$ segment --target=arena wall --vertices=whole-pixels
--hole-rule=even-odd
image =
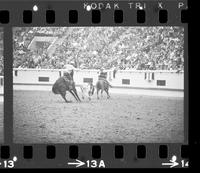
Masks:
[[[111,84],[113,86],[112,90],[118,90],[124,93],[125,90],[130,90],[126,92],[129,92],[135,90],[143,90],[141,92],[145,93],[144,90],[148,90],[149,92],[154,93],[161,91],[166,93],[170,91],[181,93],[182,97],[184,94],[184,72],[168,71],[161,71],[127,70],[118,70],[115,74],[113,70],[107,70],[107,79]],[[58,78],[63,75],[64,69],[13,69],[13,79],[14,89],[20,89],[24,90],[34,88],[36,88],[32,86],[37,86],[37,90],[51,90],[51,87]],[[78,86],[85,82],[93,81],[94,85],[98,80],[99,70],[75,70],[74,75],[74,79],[77,86]]]
[[[2,76],[0,76],[0,102],[4,102],[3,101],[4,87],[4,77]]]

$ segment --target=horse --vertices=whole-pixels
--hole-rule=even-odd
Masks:
[[[101,89],[101,98],[103,95],[103,91],[105,91],[107,95],[107,99],[111,98],[110,97],[109,92],[109,87],[113,87],[109,84],[109,82],[104,79],[99,79],[96,84],[97,94],[97,99],[99,99],[99,95],[98,94]]]
[[[77,93],[77,91],[75,87],[75,82],[73,80],[73,72],[69,73],[66,73],[65,76],[63,76],[58,79],[57,79],[52,88],[52,92],[55,94],[60,94],[67,104],[68,103],[72,101],[68,101],[65,96],[66,96],[66,91],[69,91],[74,97],[77,101],[81,102],[81,101]]]

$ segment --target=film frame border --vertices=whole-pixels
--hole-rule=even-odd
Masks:
[[[182,23],[180,19],[181,15],[180,9],[175,8],[174,4],[178,2],[164,1],[159,1],[167,4],[168,18],[169,19],[167,23],[160,23],[158,16],[159,9],[156,8],[157,1],[140,1],[149,4],[151,8],[146,8],[145,10],[147,15],[146,22],[142,23],[138,23],[136,18],[137,14],[136,10],[127,10],[123,5],[129,1],[113,1],[122,4],[123,13],[123,22],[115,22],[113,15],[114,13],[114,9],[108,10],[100,10],[101,14],[101,21],[96,23],[91,21],[91,16],[97,14],[93,14],[94,9],[89,12],[84,11],[82,6],[83,2],[82,1],[66,2],[61,1],[55,2],[48,2],[44,1],[35,3],[36,2],[19,2],[12,2],[13,6],[8,5],[6,2],[0,2],[1,6],[3,4],[1,8],[5,9],[9,11],[9,22],[5,24],[0,23],[0,27],[4,27],[4,43],[5,47],[4,52],[5,79],[4,86],[4,115],[10,115],[4,118],[4,138],[5,140],[2,147],[7,147],[0,150],[2,156],[2,151],[8,151],[5,155],[10,156],[18,152],[19,156],[31,157],[22,154],[22,147],[27,146],[25,150],[29,152],[33,149],[32,158],[37,158],[37,163],[40,158],[37,154],[45,153],[46,144],[13,144],[13,121],[13,98],[12,65],[13,50],[12,45],[13,40],[12,35],[12,27],[25,27],[42,26],[46,27],[61,26],[130,26],[183,26],[185,33],[187,32],[187,21]],[[147,156],[151,153],[152,154],[158,156],[158,146],[168,146],[170,149],[167,157],[169,157],[171,152],[175,152],[180,151],[181,144],[174,143],[164,144],[161,143],[151,144],[144,143],[140,144],[135,143],[131,144],[126,143],[118,144],[96,144],[89,143],[91,144],[49,144],[46,146],[56,146],[57,153],[54,161],[56,161],[58,157],[57,156],[62,156],[62,161],[67,159],[63,155],[63,150],[65,151],[71,146],[78,146],[78,150],[81,154],[83,151],[87,151],[84,156],[79,156],[87,159],[92,158],[91,149],[94,146],[100,146],[102,152],[101,156],[109,158],[111,156],[107,161],[108,162],[114,158],[113,154],[116,146],[121,150],[118,146],[122,146],[123,154],[119,154],[119,160],[123,162],[121,166],[118,166],[120,162],[110,163],[109,167],[115,168],[115,166],[131,168],[128,165],[135,167],[134,163],[128,163],[124,167],[125,160],[121,159],[121,155],[125,156],[130,161],[129,157],[137,155],[137,146],[145,145]],[[188,83],[186,79],[188,79],[188,58],[185,56],[188,56],[187,44],[188,42],[186,33],[185,35],[184,42],[184,52],[185,64],[187,64],[184,68],[184,105],[188,105]],[[40,9],[36,13],[33,11],[32,22],[24,24],[23,17],[24,9],[32,10],[32,8],[36,3]],[[69,22],[69,17],[67,17],[67,13],[70,9],[78,11],[78,23]],[[56,12],[55,21],[54,23],[47,23],[46,18],[46,10],[54,11]],[[144,162],[139,166],[143,167],[145,163],[147,167],[156,164],[151,162],[150,157],[145,157]],[[188,117],[184,116],[184,128],[188,131]],[[188,113],[188,109],[184,108],[184,114]],[[128,18],[128,16],[135,16],[135,18]],[[107,154],[111,151],[110,155],[105,155],[105,150]],[[185,135],[188,142],[188,133]],[[176,155],[181,156],[181,151]],[[126,152],[133,150],[133,153]],[[185,6],[183,10],[188,10]],[[99,10],[95,10],[98,15]],[[24,157],[18,157],[23,160]],[[186,3],[188,1],[180,1]],[[46,164],[49,164],[48,160]],[[8,149],[10,146],[11,150]],[[178,16],[177,18],[173,16]],[[137,163],[137,158],[135,160]],[[36,165],[31,165],[38,167]]]

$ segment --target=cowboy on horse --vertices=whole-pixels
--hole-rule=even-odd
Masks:
[[[63,75],[64,77],[66,73],[69,73],[71,76],[73,81],[74,69],[76,68],[71,64],[73,63],[69,64],[66,64],[64,67],[65,70],[64,71]],[[66,77],[66,79],[67,79],[67,78]]]
[[[104,72],[102,68],[100,71],[100,74],[98,80],[96,84],[97,94],[97,99],[99,99],[99,98],[98,94],[101,89],[101,97],[103,93],[104,90],[106,92],[107,96],[107,98],[110,98],[109,91],[109,87],[112,87],[106,79],[107,77],[107,72]]]
[[[54,84],[52,88],[53,93],[56,94],[60,94],[65,101],[66,103],[67,101],[67,103],[71,101],[69,101],[65,98],[66,94],[66,91],[69,91],[74,97],[77,101],[81,101],[78,95],[75,87],[75,83],[73,79],[73,73],[74,73],[73,69],[69,69],[69,67],[66,71],[65,69],[63,76],[58,79]]]
[[[107,81],[107,72],[104,72],[104,70],[102,67],[100,70],[100,75],[98,76],[98,80],[102,80],[111,87],[110,83]]]

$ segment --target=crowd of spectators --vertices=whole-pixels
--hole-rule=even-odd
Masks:
[[[173,70],[182,71],[184,70],[183,29],[180,27],[142,27],[138,29],[138,27],[126,28],[117,28],[112,27],[108,28],[88,28],[90,27],[85,28],[81,27],[80,29],[72,30],[68,37],[64,40],[62,44],[57,47],[55,53],[49,56],[47,49],[51,43],[37,43],[37,50],[29,50],[28,46],[34,37],[39,35],[44,36],[46,35],[51,36],[55,36],[62,38],[68,27],[62,27],[58,28],[50,27],[43,28],[38,27],[32,28],[17,28],[14,32],[14,62],[13,66],[16,68],[39,68],[58,69],[63,68],[65,64],[73,64],[76,68],[87,69],[98,69],[104,67],[105,69],[116,68],[122,70]]]
[[[4,73],[4,72],[3,68],[4,69],[3,63],[4,65],[3,60],[3,32],[1,28],[0,30],[0,75],[1,77]]]
[[[183,71],[184,67],[184,60],[182,55],[182,57],[168,58],[170,57],[161,56],[160,57],[145,59],[142,57],[138,58],[134,58],[130,60],[122,59],[118,65],[119,69],[124,70],[128,70],[132,69],[137,70],[176,70]]]

